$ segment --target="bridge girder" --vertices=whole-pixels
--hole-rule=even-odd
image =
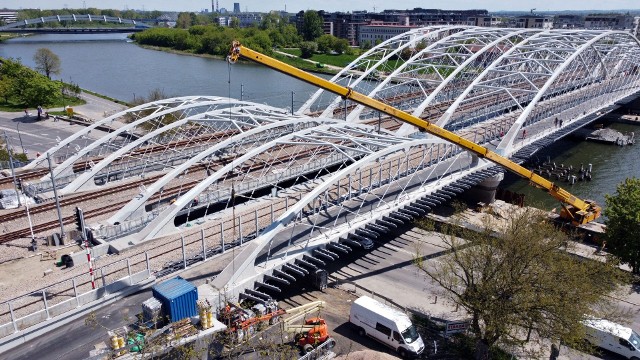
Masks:
[[[119,17],[106,16],[106,15],[99,16],[87,14],[70,14],[68,15],[55,15],[30,19],[21,20],[7,25],[1,26],[0,31],[21,28],[25,28],[32,25],[36,25],[51,22],[75,22],[82,21],[93,22],[97,21],[121,24],[128,24],[140,27],[150,27],[149,25],[142,23],[138,23],[134,20],[130,19],[123,19]]]

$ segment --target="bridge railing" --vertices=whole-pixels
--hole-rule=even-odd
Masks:
[[[54,320],[64,314],[77,309],[121,291],[127,287],[139,284],[150,278],[151,274],[148,260],[134,263],[128,259],[124,259],[117,262],[95,269],[95,289],[92,288],[90,277],[87,273],[70,278],[25,295],[0,303],[0,339],[46,322]]]
[[[128,24],[136,26],[150,27],[143,23],[139,23],[131,19],[123,19],[119,17],[115,17],[103,15],[77,14],[71,14],[69,15],[58,15],[22,20],[0,27],[0,30],[11,29],[50,22],[77,22],[81,21],[90,22],[107,22],[121,24]]]

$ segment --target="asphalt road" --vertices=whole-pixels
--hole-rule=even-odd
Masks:
[[[14,148],[17,152],[21,152],[20,148],[24,148],[30,158],[35,158],[37,152],[43,153],[58,143],[59,139],[61,140],[71,135],[85,126],[71,124],[67,122],[61,121],[54,122],[53,118],[38,121],[35,116],[27,117],[22,113],[14,113],[0,112],[0,131],[4,132],[2,138],[6,132],[10,146]],[[80,139],[75,142],[79,145],[84,145],[84,140]]]

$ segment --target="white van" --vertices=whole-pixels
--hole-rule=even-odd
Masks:
[[[358,333],[362,336],[367,335],[397,351],[401,357],[416,356],[422,353],[425,347],[424,343],[422,339],[406,314],[399,310],[379,302],[367,296],[362,296],[353,302],[350,312],[350,322],[357,327]]]
[[[586,327],[586,340],[594,346],[616,353],[628,359],[636,360],[640,360],[640,336],[630,328],[624,326],[604,319],[589,319],[582,322]]]

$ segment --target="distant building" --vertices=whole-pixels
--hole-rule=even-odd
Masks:
[[[234,6],[233,13],[237,13],[236,14],[241,12],[240,5],[240,3],[234,3]]]
[[[13,23],[17,21],[17,13],[16,11],[12,11],[2,10],[4,11],[0,11],[0,25],[1,23],[8,24]]]
[[[245,27],[249,27],[254,25],[255,24],[259,24],[262,22],[264,14],[263,13],[253,12],[246,12],[242,13],[238,13],[233,16],[234,17],[238,18],[240,27],[244,28]]]
[[[553,16],[524,15],[526,16],[522,16],[516,17],[515,22],[515,28],[530,28],[545,29],[549,29],[553,28]]]
[[[374,22],[368,25],[361,25],[360,28],[358,40],[359,44],[369,43],[370,45],[374,45],[411,30],[420,27],[415,25],[392,25],[377,23]]]
[[[590,29],[602,29],[625,30],[632,30],[634,27],[634,17],[628,14],[595,14],[593,15],[587,15],[585,18],[585,28]]]
[[[555,16],[554,21],[553,27],[557,29],[568,29],[585,28],[585,20],[584,16],[575,14],[564,14]]]
[[[397,31],[399,26],[410,28],[433,25],[467,25],[470,17],[489,17],[488,24],[498,20],[490,17],[487,10],[447,10],[414,8],[413,10],[385,10],[380,13],[369,13],[365,11],[356,11],[347,13],[339,12],[330,13],[321,10],[317,12],[323,19],[323,29],[324,33],[348,40],[349,44],[353,46],[359,45],[362,38],[364,26],[387,26],[387,28],[381,28],[374,32],[372,28],[367,28],[366,38],[371,42],[371,40],[384,38]],[[302,28],[304,11],[299,11],[293,21],[300,32]]]
[[[226,16],[218,16],[215,21],[221,26],[226,27],[230,26],[233,18],[237,18],[239,27],[243,28],[250,27],[256,24],[260,24],[264,17],[264,13],[252,12],[246,12],[242,13],[233,14]]]
[[[501,25],[501,19],[497,17],[489,16],[472,16],[467,18],[467,25],[473,26],[488,27],[497,27]]]

